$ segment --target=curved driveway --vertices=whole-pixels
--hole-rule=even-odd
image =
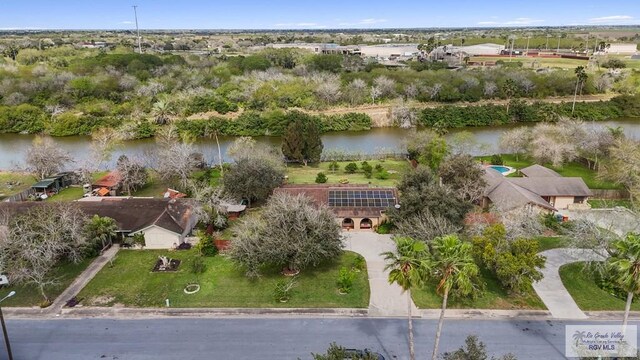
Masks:
[[[370,291],[369,316],[407,316],[407,294],[402,292],[402,288],[395,284],[389,284],[388,279],[388,272],[384,270],[385,263],[383,258],[380,254],[387,251],[394,251],[395,245],[390,235],[383,235],[372,232],[360,231],[362,232],[345,232],[345,250],[349,250],[357,253],[363,256],[366,261],[369,279]],[[412,315],[419,316],[416,306],[412,303]]]
[[[535,291],[547,307],[554,318],[573,319],[584,319],[588,318],[580,309],[562,283],[559,272],[559,268],[563,265],[575,262],[588,261],[601,261],[605,258],[591,250],[581,249],[572,249],[561,248],[557,249],[552,249],[539,253],[547,258],[545,269],[542,269],[543,279],[533,284]]]

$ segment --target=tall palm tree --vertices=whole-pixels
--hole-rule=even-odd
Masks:
[[[411,360],[415,359],[412,317],[412,310],[411,289],[417,287],[422,286],[428,278],[430,266],[430,255],[425,243],[408,237],[395,237],[396,249],[394,252],[386,252],[381,254],[385,259],[386,263],[385,270],[390,270],[389,277],[389,283],[395,283],[399,285],[406,294],[407,298],[408,320],[409,349]]]
[[[442,306],[436,333],[435,341],[432,359],[436,360],[438,356],[438,347],[449,294],[452,290],[462,296],[471,295],[477,289],[474,283],[474,279],[478,274],[478,268],[474,261],[472,254],[472,247],[471,243],[461,241],[457,235],[448,235],[433,240],[433,262],[432,266],[434,278],[438,281],[436,292],[443,296]]]
[[[152,105],[152,114],[155,118],[155,123],[158,125],[164,125],[169,122],[169,118],[173,113],[172,104],[166,99],[160,99]]]
[[[623,322],[623,328],[625,330],[630,309],[634,294],[640,293],[640,234],[632,233],[628,233],[625,238],[615,241],[612,245],[613,249],[612,254],[608,261],[609,268],[615,274],[618,284],[623,290],[627,292],[627,298]]]
[[[574,93],[574,97],[572,107],[572,115],[574,114],[576,99],[577,99],[578,89],[582,87],[582,86],[586,81],[588,77],[584,66],[579,66],[575,68],[576,80],[576,84]]]

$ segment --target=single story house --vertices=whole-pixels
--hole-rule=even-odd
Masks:
[[[144,233],[145,239],[145,249],[169,249],[174,248],[186,241],[186,237],[190,236],[197,222],[196,218],[189,203],[183,200],[169,199],[137,198],[103,197],[90,197],[71,203],[88,216],[97,215],[114,219],[121,237],[131,236],[138,233]],[[23,212],[34,206],[44,206],[43,202],[17,202],[0,204],[0,211],[8,210],[10,214]]]
[[[539,165],[534,165],[520,170],[523,177],[506,177],[496,170],[486,166],[484,177],[487,183],[484,193],[483,204],[486,207],[493,205],[500,211],[506,212],[523,207],[532,207],[537,210],[547,212],[588,207],[587,201],[591,193],[581,177],[563,177],[555,171]]]
[[[98,196],[115,196],[119,195],[121,182],[121,176],[118,171],[114,170],[92,183],[91,186],[92,191],[95,191]]]
[[[310,185],[284,185],[279,188],[275,189],[274,193],[282,192],[294,195],[303,194],[311,198],[317,204],[327,205],[335,215],[336,221],[340,223],[344,230],[371,230],[378,226],[385,218],[385,210],[398,204],[397,192],[395,188],[370,187],[358,185]]]

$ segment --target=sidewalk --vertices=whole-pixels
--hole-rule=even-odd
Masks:
[[[72,282],[70,286],[57,297],[52,304],[52,305],[42,311],[57,314],[61,312],[66,302],[78,294],[95,276],[107,263],[113,259],[119,250],[119,244],[114,244],[109,249],[99,256]]]

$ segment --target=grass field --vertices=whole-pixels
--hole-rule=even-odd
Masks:
[[[633,205],[630,200],[626,199],[593,199],[587,201],[591,206],[593,208],[605,208],[620,207],[633,208]]]
[[[16,172],[10,172],[0,171],[0,201],[6,197],[11,196],[20,192],[27,189],[36,182],[36,178],[30,174],[26,173]]]
[[[151,197],[162,198],[168,187],[166,183],[161,180],[156,172],[152,170],[147,171],[149,174],[147,183],[143,187],[132,193],[133,196],[140,197]]]
[[[547,58],[519,57],[513,56],[511,60],[507,57],[490,57],[474,56],[469,60],[476,62],[495,62],[499,60],[506,62],[520,62],[523,64],[522,68],[545,68],[550,67],[568,69],[574,69],[578,66],[587,66],[588,61],[584,60],[557,58]]]
[[[73,201],[82,198],[84,191],[82,187],[76,187],[69,187],[60,191],[59,193],[53,196],[49,197],[46,201],[54,202],[69,201]]]
[[[355,162],[358,167],[358,172],[351,174],[345,173],[344,168],[349,162],[338,162],[339,168],[335,173],[329,170],[330,162],[322,162],[318,164],[306,166],[296,165],[291,165],[287,167],[288,184],[314,184],[316,177],[319,172],[324,172],[328,179],[327,184],[338,184],[341,179],[347,179],[350,184],[369,184],[381,186],[392,186],[396,184],[401,177],[403,172],[411,165],[406,161],[390,160],[380,161],[376,160],[366,161],[373,167],[379,164],[386,170],[391,172],[389,179],[377,179],[375,168],[371,178],[367,179],[364,174],[360,169],[362,162]]]
[[[567,238],[557,236],[547,237],[542,236],[535,239],[538,241],[539,250],[540,252],[551,249],[567,247],[569,244]]]
[[[69,263],[65,263],[58,266],[54,271],[51,277],[58,279],[58,284],[53,286],[45,287],[45,292],[51,301],[52,301],[67,288],[76,277],[88,266],[92,259],[87,259],[77,264]],[[43,300],[39,290],[36,286],[30,285],[21,286],[17,285],[8,287],[2,288],[2,294],[5,294],[13,290],[16,291],[16,295],[2,302],[2,306],[12,307],[21,306],[38,306]]]
[[[565,265],[560,268],[560,276],[563,283],[581,310],[586,311],[610,310],[619,311],[624,311],[625,305],[625,300],[616,297],[598,287],[592,274],[584,269],[584,263],[580,262]],[[640,311],[640,302],[634,301],[631,306],[631,310],[636,311]]]
[[[85,305],[108,306],[119,304],[136,307],[156,307],[165,306],[165,299],[169,299],[172,307],[289,307],[364,308],[368,306],[369,296],[368,276],[366,270],[358,273],[351,292],[345,295],[338,294],[336,283],[341,266],[350,268],[357,254],[346,251],[338,261],[324,264],[316,268],[303,270],[297,277],[297,284],[289,301],[285,303],[277,302],[273,295],[275,285],[279,280],[286,279],[278,270],[264,271],[260,278],[253,280],[246,278],[242,269],[223,256],[205,257],[206,271],[198,275],[191,273],[189,265],[196,255],[195,250],[172,252],[160,250],[121,250],[114,262],[113,267],[107,266],[82,290],[79,296]],[[151,270],[160,255],[165,255],[182,261],[178,271],[173,273],[153,273]],[[201,290],[195,294],[187,295],[183,290],[186,285],[195,281],[200,284]]]
[[[448,308],[463,309],[547,309],[533,290],[525,296],[515,296],[509,295],[499,283],[497,279],[487,270],[481,270],[480,276],[480,280],[484,285],[484,292],[475,299],[457,299],[451,296],[448,301]],[[441,308],[442,297],[435,293],[436,283],[430,283],[423,289],[412,290],[412,296],[415,303],[419,308],[426,309]]]
[[[597,172],[588,168],[581,164],[575,162],[571,162],[561,167],[554,167],[548,164],[541,164],[554,170],[564,177],[581,177],[589,188],[594,189],[622,189],[619,185],[610,182],[597,179]],[[520,169],[527,167],[536,163],[534,160],[522,155],[520,155],[517,161],[515,155],[509,154],[502,155],[505,165]],[[491,156],[482,156],[479,159],[490,162]],[[518,176],[516,173],[509,176]]]

